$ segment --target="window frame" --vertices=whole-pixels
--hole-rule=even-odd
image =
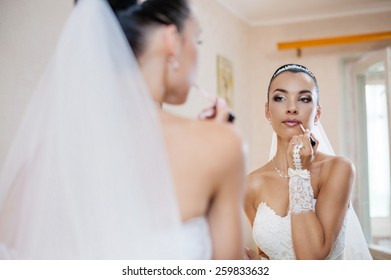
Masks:
[[[373,65],[380,62],[384,62],[386,74],[385,79],[387,99],[388,125],[389,138],[391,142],[391,47],[385,49],[369,53],[355,60],[345,61],[345,75],[347,75],[345,87],[347,93],[344,100],[345,107],[350,107],[344,115],[345,123],[345,127],[353,125],[347,121],[355,118],[354,127],[349,130],[354,134],[348,137],[348,141],[344,141],[346,154],[352,159],[355,164],[357,170],[356,175],[355,188],[353,194],[353,205],[356,211],[362,226],[364,234],[368,242],[370,251],[374,259],[391,259],[391,251],[381,246],[370,243],[371,239],[371,226],[369,192],[369,186],[367,136],[367,123],[365,93],[365,86],[366,82],[365,73],[368,68]],[[388,157],[391,159],[391,149]],[[390,225],[391,223],[391,214],[390,216]]]

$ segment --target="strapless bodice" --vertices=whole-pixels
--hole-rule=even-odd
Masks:
[[[261,202],[258,207],[253,225],[253,237],[258,247],[272,260],[294,260],[296,257],[293,246],[291,231],[291,218],[289,213],[287,216],[282,217],[276,214],[274,210],[268,206],[265,202]],[[343,259],[344,257],[345,234],[346,222],[346,216],[345,220],[335,243],[329,255],[326,259]]]

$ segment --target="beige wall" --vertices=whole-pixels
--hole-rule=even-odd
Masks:
[[[12,0],[0,0],[0,166],[4,159],[5,155],[10,146],[22,115],[30,98],[49,59],[66,18],[72,6],[72,0],[53,1],[51,0],[20,0],[16,1]]]

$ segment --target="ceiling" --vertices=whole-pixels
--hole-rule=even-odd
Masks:
[[[290,0],[216,0],[219,2],[235,15],[251,25],[268,25],[289,23],[329,18],[352,15],[373,13],[391,10],[391,0]]]

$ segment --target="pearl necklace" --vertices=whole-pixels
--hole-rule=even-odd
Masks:
[[[284,175],[282,171],[278,169],[274,160],[274,156],[272,160],[275,168],[275,170],[279,176],[285,179],[288,179],[289,177],[288,175]]]

